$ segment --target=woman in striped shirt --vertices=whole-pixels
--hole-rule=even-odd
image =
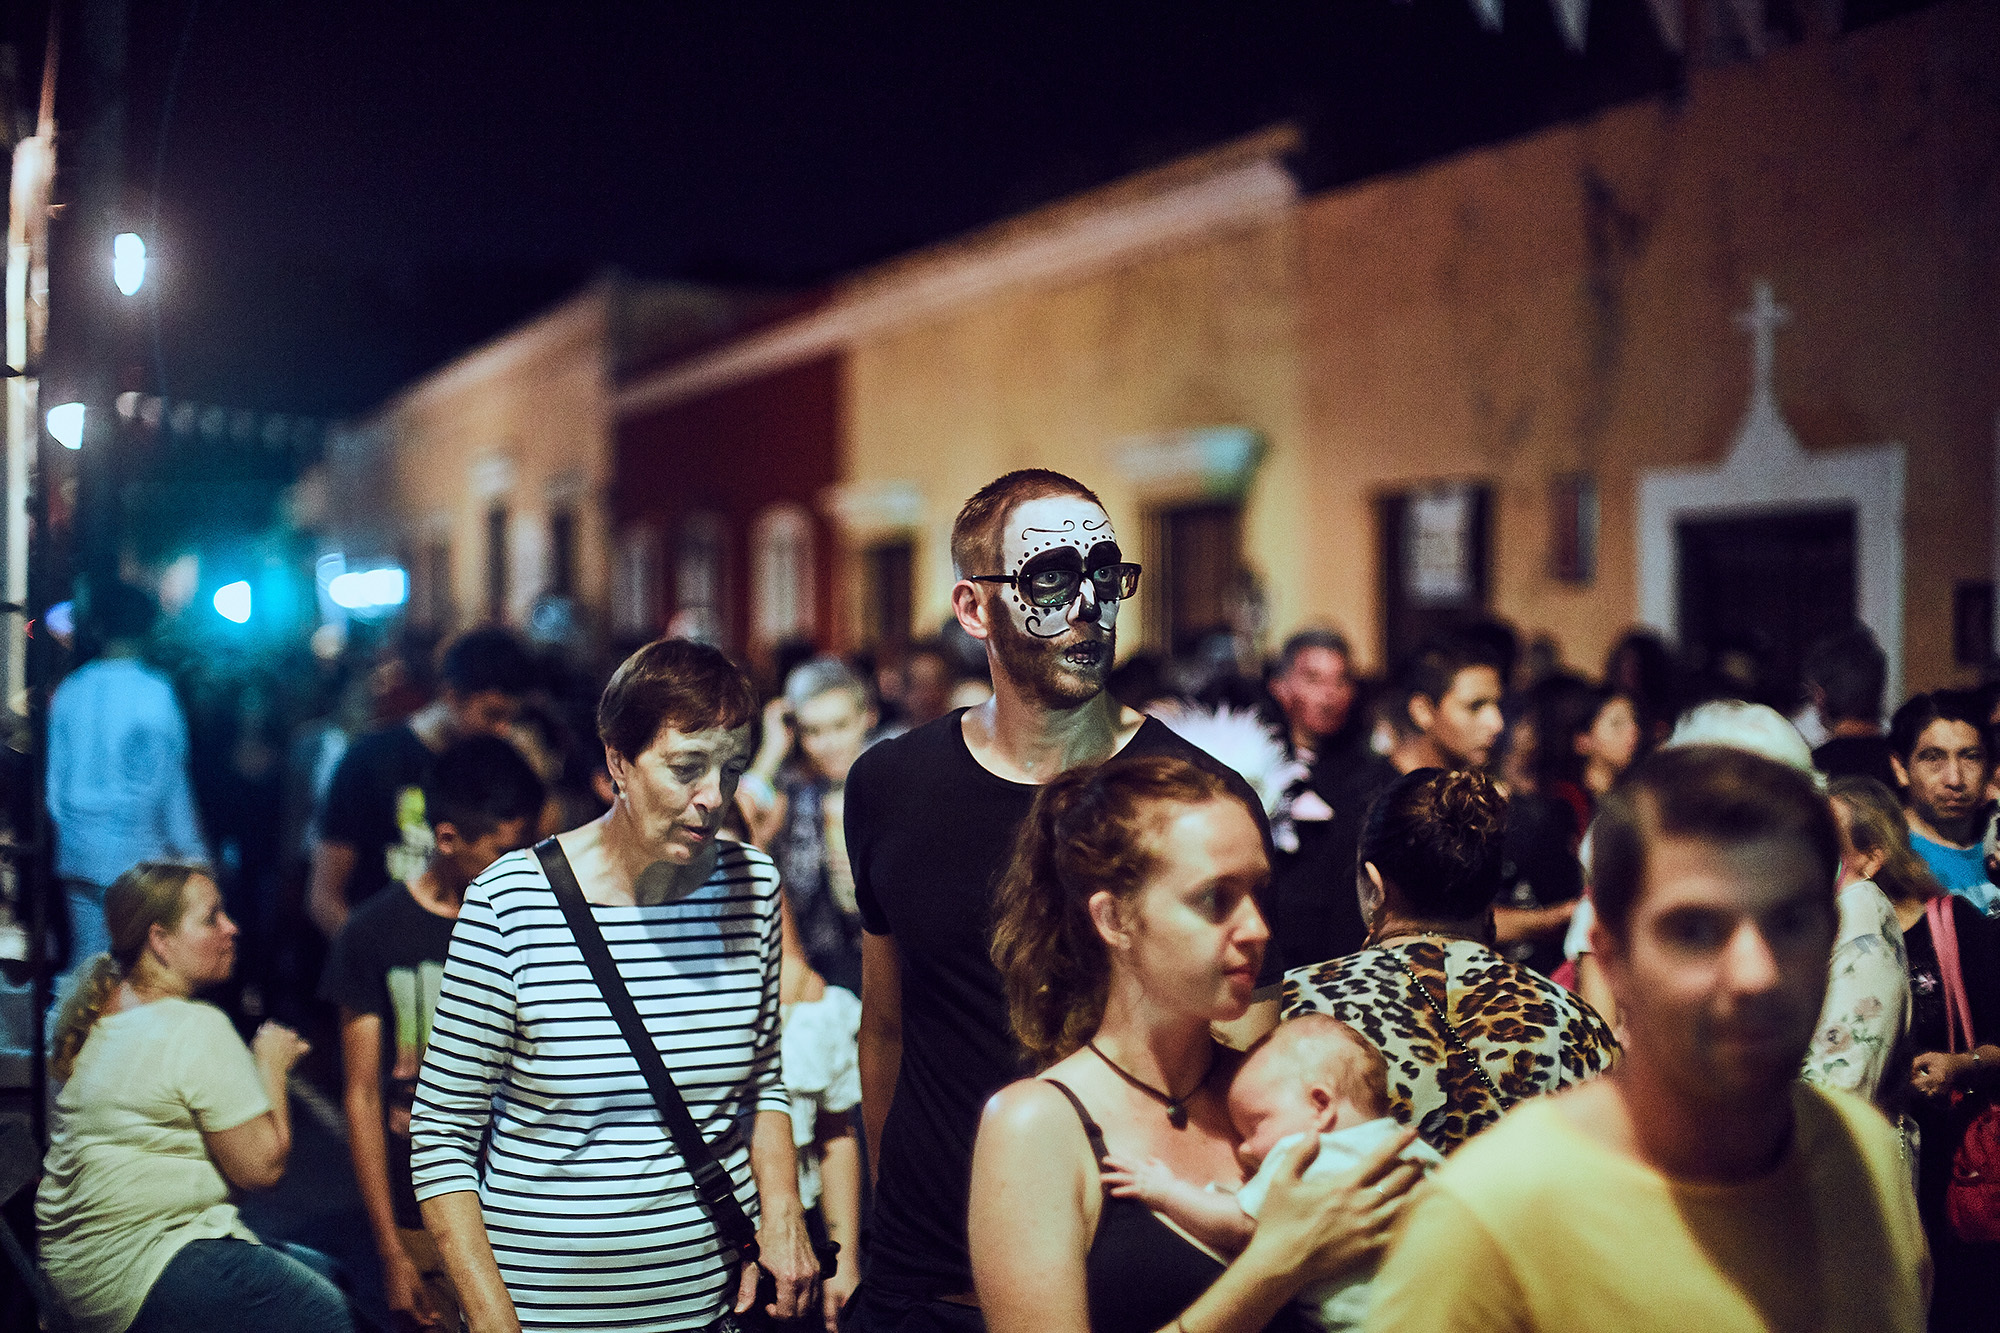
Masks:
[[[521,851],[499,859],[470,888],[451,943],[411,1124],[415,1191],[473,1333],[566,1329],[700,1330],[755,1300],[756,1268],[738,1273],[569,930],[537,857]],[[748,756],[754,692],[720,652],[681,640],[658,640],[627,659],[607,687],[597,717],[617,795],[608,814],[558,838],[627,987],[694,1118],[757,1225],[762,1264],[778,1279],[772,1314],[782,1318],[812,1310],[817,1271],[800,1208],[787,1098],[779,1076],[778,876],[762,852],[717,838]]]

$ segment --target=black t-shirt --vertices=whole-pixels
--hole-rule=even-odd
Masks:
[[[1509,800],[1505,834],[1503,875],[1507,882],[1497,901],[1498,905],[1526,909],[1548,907],[1577,900],[1584,890],[1577,849],[1587,822],[1577,805],[1560,795],[1516,791]],[[1530,941],[1521,941],[1497,949],[1507,958],[1549,976],[1563,961],[1563,932],[1558,931]]]
[[[1879,779],[1893,794],[1898,786],[1891,764],[1892,748],[1887,736],[1836,736],[1813,751],[1814,766],[1829,778],[1848,776],[1864,776]]]
[[[1039,787],[1006,781],[980,765],[966,745],[959,711],[871,748],[857,760],[847,781],[845,823],[860,912],[868,933],[895,936],[901,967],[902,1052],[896,1091],[883,1136],[868,1251],[868,1281],[891,1291],[925,1298],[972,1290],[966,1235],[970,1165],[981,1107],[996,1090],[1030,1071],[1011,1034],[1002,980],[989,955],[994,889]],[[1262,808],[1246,782],[1152,718],[1146,721],[1116,757],[1181,755],[1224,777],[1263,822]]]
[[[357,1014],[374,1014],[382,1020],[382,1097],[390,1190],[398,1226],[412,1228],[423,1226],[411,1183],[409,1126],[414,1093],[428,1040],[454,921],[426,910],[400,882],[354,909],[332,945],[319,991],[320,998]]]
[[[1974,1036],[1983,1045],[2000,1035],[2000,924],[1986,918],[1968,901],[1956,894],[1948,895]],[[1906,1105],[1919,1126],[1922,1148],[1919,1157],[1918,1202],[1933,1235],[1943,1226],[1945,1194],[1956,1149],[1968,1121],[1942,1100],[1910,1094]],[[1945,996],[1934,942],[1926,916],[1904,932],[1910,980],[1911,1003],[1908,1049],[1912,1054],[1951,1050]]]
[[[424,808],[422,785],[436,757],[405,723],[366,735],[354,742],[335,769],[318,823],[320,837],[354,847],[358,856],[345,893],[350,906],[367,900],[392,881],[407,881],[419,874],[433,844]]]
[[[1312,764],[1309,786],[1333,812],[1329,820],[1294,820],[1298,850],[1275,856],[1268,914],[1280,973],[1338,957],[1361,949],[1368,929],[1360,914],[1356,877],[1358,847],[1367,810],[1377,793],[1397,776],[1394,767],[1367,747],[1366,736],[1351,736],[1345,732],[1325,743]]]

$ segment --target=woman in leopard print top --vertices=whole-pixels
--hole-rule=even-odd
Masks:
[[[1609,1066],[1618,1046],[1608,1026],[1581,998],[1491,950],[1490,907],[1499,890],[1507,801],[1483,774],[1420,768],[1385,788],[1369,811],[1361,842],[1358,889],[1371,943],[1358,952],[1285,974],[1281,1014],[1327,1013],[1354,1028],[1378,1047],[1388,1061],[1391,1113],[1447,1155],[1521,1099],[1581,1081]]]

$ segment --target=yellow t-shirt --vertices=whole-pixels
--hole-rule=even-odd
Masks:
[[[206,1151],[201,1135],[240,1126],[271,1109],[251,1055],[223,1012],[205,1003],[167,998],[99,1018],[57,1098],[51,1141],[36,1206],[44,1266],[81,1333],[123,1333],[171,1258],[189,1241],[230,1236],[256,1242],[229,1200],[228,1186]]]
[[[1429,1183],[1379,1275],[1369,1331],[1617,1330],[1621,1333],[1920,1333],[1925,1323],[1927,1252],[1896,1133],[1873,1107],[1852,1096],[1796,1083],[1792,1091],[1797,1117],[1792,1149],[1776,1169],[1756,1181],[1725,1186],[1677,1181],[1588,1137],[1550,1100],[1527,1101],[1468,1144]]]

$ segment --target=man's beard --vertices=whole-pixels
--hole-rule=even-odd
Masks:
[[[1004,606],[995,604],[991,640],[1000,670],[1019,688],[1050,710],[1065,710],[1083,705],[1101,694],[1115,653],[1115,628],[1104,630],[1100,639],[1073,630],[1057,639],[1039,639],[1020,629]],[[1065,661],[1065,653],[1087,643],[1097,650],[1096,661],[1086,664]]]

